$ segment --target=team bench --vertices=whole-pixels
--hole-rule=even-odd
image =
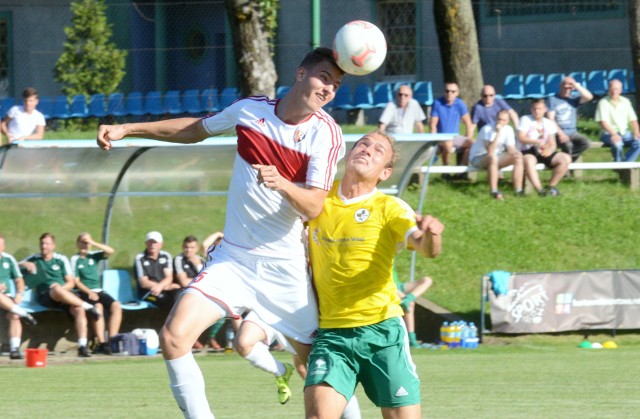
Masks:
[[[588,170],[612,170],[617,171],[623,183],[629,185],[631,190],[640,190],[640,162],[595,162],[591,163],[577,162],[569,164],[569,170],[573,172],[575,177],[581,177],[581,171]],[[420,178],[428,171],[431,174],[474,174],[478,172],[485,172],[485,169],[479,169],[473,166],[434,166],[430,167],[422,166],[419,171]],[[537,171],[546,170],[550,170],[542,164],[536,164]],[[511,172],[514,166],[507,166],[499,170],[502,172]]]

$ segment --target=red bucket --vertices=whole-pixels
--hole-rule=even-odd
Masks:
[[[27,348],[26,351],[26,366],[32,368],[39,368],[46,367],[48,350],[47,349],[31,348]]]

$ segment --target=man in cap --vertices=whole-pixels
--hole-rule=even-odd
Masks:
[[[181,286],[173,281],[173,272],[172,255],[162,249],[163,243],[162,234],[157,231],[151,231],[146,236],[145,240],[146,250],[135,256],[134,269],[137,281],[139,298],[152,303],[164,310],[168,311],[172,308],[177,292]]]

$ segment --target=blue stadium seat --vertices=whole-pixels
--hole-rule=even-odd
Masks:
[[[545,89],[547,96],[551,96],[555,95],[558,91],[561,82],[565,75],[561,73],[552,73],[548,75],[547,74]]]
[[[417,81],[414,87],[413,97],[423,106],[432,106],[434,98],[433,100],[432,81]]]
[[[348,110],[353,109],[350,88],[348,85],[342,84],[338,89],[336,93],[334,98],[327,106],[333,109],[337,109]]]
[[[401,85],[407,85],[413,89],[412,82],[408,81],[399,81],[393,83],[393,92],[397,92]]]
[[[144,113],[148,115],[152,115],[157,116],[165,114],[164,113],[162,93],[158,91],[149,91],[145,97],[144,102]]]
[[[59,309],[48,308],[41,305],[37,300],[37,293],[33,292],[32,288],[26,288],[23,293],[22,300],[20,306],[28,312],[31,313],[35,313],[49,311],[62,311]]]
[[[359,109],[371,109],[373,106],[373,96],[369,84],[365,83],[361,83],[356,86],[354,93],[354,97],[352,107]]]
[[[220,109],[224,109],[230,105],[236,100],[240,98],[240,94],[236,87],[225,87],[220,94]]]
[[[391,86],[389,83],[383,83],[378,83],[374,86],[373,97],[373,106],[376,108],[384,108],[387,104],[389,102],[393,100],[393,94]]]
[[[123,93],[113,93],[109,95],[108,102],[107,112],[109,116],[120,117],[126,115],[125,104],[125,99]]]
[[[140,116],[144,115],[144,109],[143,105],[142,92],[135,91],[128,94],[125,99],[125,114],[131,116]]]
[[[88,112],[88,116],[93,117],[101,118],[107,116],[107,109],[106,96],[103,94],[95,94],[90,97]]]
[[[276,90],[276,98],[278,99],[282,99],[290,89],[290,86],[278,86]]]
[[[502,97],[506,99],[513,99],[517,100],[524,99],[524,80],[523,75],[519,74],[511,74],[506,76],[503,86]]]
[[[176,115],[184,113],[184,110],[182,105],[182,101],[180,96],[181,92],[178,90],[170,90],[165,93],[164,100],[164,112],[172,115]]]
[[[627,77],[627,69],[613,69],[608,71],[607,78],[607,82],[609,82],[614,79],[619,80],[622,84],[623,89],[622,90],[623,93],[629,93],[629,87]],[[608,90],[608,83],[607,84],[607,92]]]
[[[585,86],[586,88],[586,73],[582,71],[577,71],[575,72],[571,72],[569,75],[577,82]]]
[[[199,114],[203,112],[200,99],[200,93],[198,89],[190,89],[183,92],[182,104],[184,111],[189,114]]]
[[[595,95],[605,95],[608,89],[607,71],[603,70],[595,70],[588,73],[586,88],[590,91]]]
[[[544,75],[540,74],[530,74],[525,78],[524,91],[524,96],[529,99],[541,98],[545,97],[545,84]]]
[[[113,269],[104,269],[102,277],[102,285],[103,291],[109,294],[116,300],[120,302],[123,309],[126,310],[138,310],[156,307],[149,302],[140,300],[134,296],[132,283],[130,274],[127,270]]]
[[[54,99],[52,115],[52,118],[59,119],[65,119],[69,118],[69,105],[67,96],[61,95],[57,95]]]
[[[0,112],[2,117],[4,117],[9,109],[16,104],[15,98],[11,97],[4,97],[0,102],[0,107],[1,111]]]
[[[86,96],[82,94],[78,95],[72,97],[70,106],[69,107],[69,118],[86,118],[88,115],[88,109],[87,105]]]
[[[218,112],[221,108],[219,100],[218,88],[210,88],[202,90],[201,99],[201,110],[207,113],[211,113]]]
[[[635,75],[634,71],[629,71],[628,76],[628,85],[629,93],[635,93],[636,89],[635,84]]]
[[[45,119],[47,119],[51,118],[53,111],[53,98],[50,96],[39,96],[39,101],[37,106],[37,110],[38,110],[44,115]],[[8,282],[12,282],[14,281],[10,281]]]

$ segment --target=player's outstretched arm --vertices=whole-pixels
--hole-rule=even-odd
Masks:
[[[142,123],[132,123],[117,125],[101,125],[98,132],[97,141],[98,146],[104,150],[109,150],[112,146],[112,142],[120,140],[126,137],[132,137],[153,139],[167,142],[189,144],[201,141],[211,136],[204,128],[200,118],[179,118],[173,119]]]

